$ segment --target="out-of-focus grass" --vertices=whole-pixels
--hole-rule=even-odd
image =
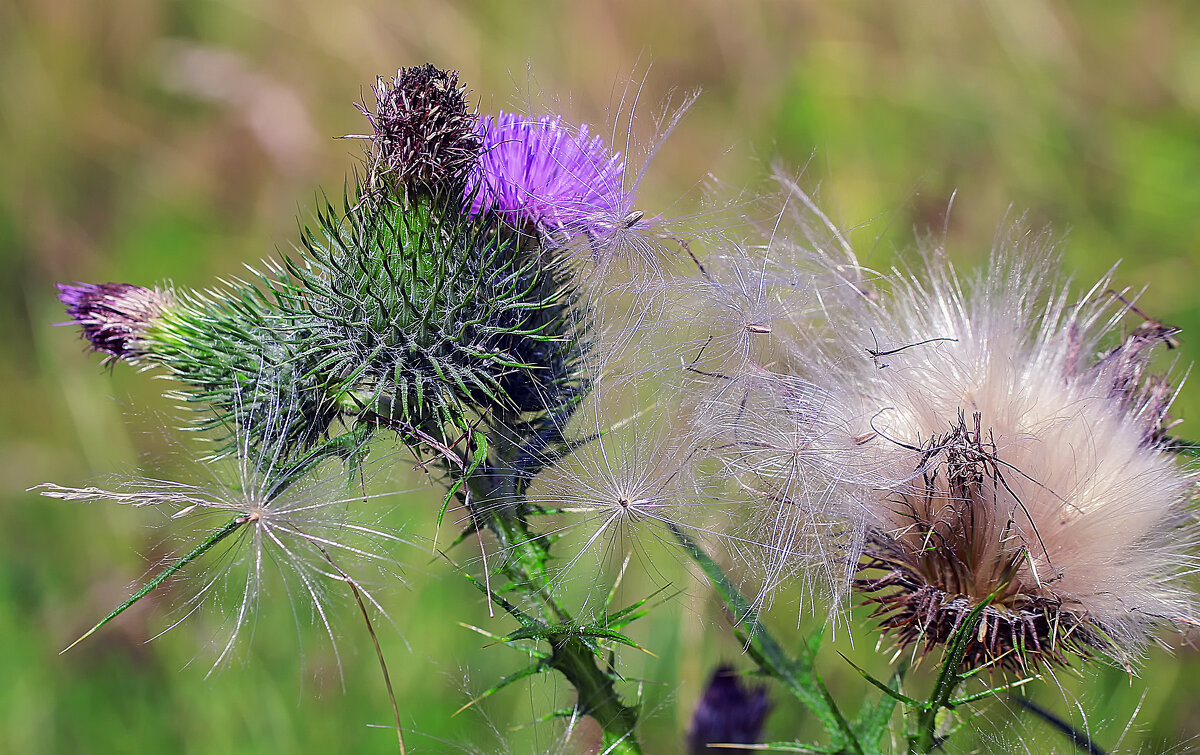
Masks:
[[[557,94],[571,117],[607,125],[626,77],[646,78],[639,114],[650,116],[669,88],[704,88],[705,95],[655,164],[641,191],[647,212],[668,209],[710,170],[732,185],[758,182],[776,159],[798,172],[873,265],[889,265],[892,253],[931,229],[965,267],[982,258],[1006,217],[1052,224],[1066,236],[1064,268],[1088,282],[1122,258],[1119,283],[1149,289],[1142,306],[1152,316],[1183,327],[1183,364],[1199,355],[1200,299],[1194,295],[1200,247],[1200,8],[1168,3],[1093,4],[1075,12],[1054,4],[608,2],[533,6],[477,2],[93,2],[27,0],[0,6],[0,334],[4,343],[0,473],[6,481],[0,527],[0,748],[9,752],[363,752],[392,750],[386,699],[365,635],[348,604],[339,612],[345,688],[341,689],[327,642],[295,618],[279,589],[265,596],[246,662],[205,680],[205,645],[220,622],[200,617],[145,645],[170,619],[171,595],[153,600],[64,657],[57,652],[113,605],[161,553],[153,514],[45,501],[22,491],[40,481],[83,482],[114,471],[176,474],[181,466],[158,427],[171,424],[177,409],[157,396],[163,385],[121,367],[106,375],[57,321],[52,282],[80,279],[203,286],[296,240],[296,216],[306,219],[320,188],[339,196],[359,144],[328,139],[363,128],[351,105],[374,76],[427,60],[460,70],[487,112],[502,106],[546,107]],[[415,552],[396,555],[414,565],[408,584],[387,595],[396,627],[380,626],[413,752],[453,752],[452,741],[488,751],[535,752],[555,746],[545,726],[508,731],[570,698],[556,678],[511,689],[453,719],[456,708],[523,661],[454,622],[494,625],[477,593],[445,567]],[[624,596],[635,600],[669,578],[682,592],[633,628],[634,636],[657,655],[622,654],[631,679],[643,678],[648,751],[674,752],[709,666],[723,657],[745,667],[704,590],[672,566],[676,559],[651,546],[657,580],[632,578]],[[1148,689],[1124,748],[1183,751],[1199,732],[1200,660],[1187,649],[1151,655],[1138,681],[1119,670],[1090,668],[1036,685],[1034,697],[1090,727],[1101,745],[1112,746]],[[770,735],[782,738],[812,733],[813,724],[780,697]],[[394,517],[427,536],[436,496],[406,499]],[[865,692],[857,677],[831,653],[822,666],[835,691],[851,700]],[[1177,404],[1183,436],[1199,437],[1200,390],[1188,387]],[[1054,735],[1031,724],[1013,740],[1029,753],[1068,749]],[[997,702],[970,722],[1002,738],[1010,714]],[[881,670],[870,631],[859,631],[853,654],[859,663]],[[771,619],[788,637],[795,608],[780,600]],[[1004,740],[985,738],[978,751],[1008,751]],[[648,137],[649,117],[634,127]]]

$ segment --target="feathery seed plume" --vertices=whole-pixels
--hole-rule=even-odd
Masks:
[[[344,462],[314,453],[298,461],[289,458],[289,428],[293,426],[297,407],[276,403],[263,421],[268,429],[264,437],[252,437],[232,427],[228,431],[236,437],[233,458],[206,470],[214,482],[207,484],[140,478],[124,480],[115,489],[44,484],[35,488],[42,496],[71,501],[106,502],[168,510],[171,519],[191,522],[209,533],[170,560],[131,597],[75,642],[85,639],[163,583],[185,570],[199,586],[182,607],[182,616],[167,628],[175,626],[205,603],[220,603],[229,634],[221,639],[213,669],[230,661],[253,619],[267,585],[274,579],[282,581],[291,597],[309,603],[313,620],[323,629],[338,653],[329,602],[333,594],[353,589],[381,614],[384,609],[375,596],[376,585],[362,582],[366,569],[373,584],[395,581],[400,568],[387,549],[410,543],[376,522],[379,516],[360,510],[380,499],[400,492],[359,493],[347,488]]]

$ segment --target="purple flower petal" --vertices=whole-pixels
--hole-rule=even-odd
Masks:
[[[611,230],[626,215],[631,198],[622,185],[625,165],[619,153],[610,152],[601,137],[590,135],[586,125],[574,130],[564,126],[560,117],[532,118],[518,114],[501,112],[498,116],[481,118],[479,127],[483,143],[478,168],[468,184],[466,197],[472,214],[494,211],[515,225],[533,224],[541,233],[560,232],[572,237],[579,235],[600,236]]]
[[[696,754],[718,751],[708,748],[709,744],[757,744],[771,706],[765,688],[760,686],[743,686],[739,677],[732,667],[722,664],[713,672],[703,694],[695,707],[688,736],[689,753]]]
[[[158,316],[166,304],[166,296],[158,291],[130,284],[118,283],[77,283],[73,284],[57,284],[58,296],[72,321],[78,325],[94,350],[108,355],[109,359],[135,359],[140,353],[135,342],[151,319]]]

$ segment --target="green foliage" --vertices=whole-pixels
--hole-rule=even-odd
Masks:
[[[866,755],[856,733],[837,706],[814,666],[816,654],[821,644],[822,633],[816,631],[802,644],[798,656],[791,657],[761,623],[756,612],[737,587],[716,562],[684,530],[672,525],[671,531],[709,580],[729,612],[729,619],[735,634],[746,647],[747,652],[763,672],[776,679],[817,717],[828,732],[832,743],[827,749],[808,747],[810,751]],[[871,731],[871,735],[878,741],[877,732]],[[867,716],[867,721],[873,720],[873,716]]]

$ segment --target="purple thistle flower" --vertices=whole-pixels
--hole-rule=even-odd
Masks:
[[[722,664],[715,669],[704,692],[694,710],[687,738],[688,752],[692,755],[721,751],[708,746],[715,744],[757,744],[764,722],[772,707],[764,687],[744,687],[741,683],[739,677],[732,667]]]
[[[611,232],[626,216],[631,197],[623,187],[625,164],[619,153],[610,152],[602,137],[590,135],[586,124],[574,130],[564,125],[560,116],[535,118],[502,112],[497,117],[482,117],[479,127],[483,142],[478,168],[469,181],[466,196],[471,214],[494,211],[516,226],[532,225],[540,234],[561,233],[569,239],[579,236],[602,237]]]
[[[118,283],[76,283],[72,284],[57,284],[59,298],[73,322],[81,327],[82,333],[95,351],[106,354],[106,362],[119,359],[134,360],[141,354],[136,342],[150,321],[160,314],[169,300],[163,292],[130,284]]]

